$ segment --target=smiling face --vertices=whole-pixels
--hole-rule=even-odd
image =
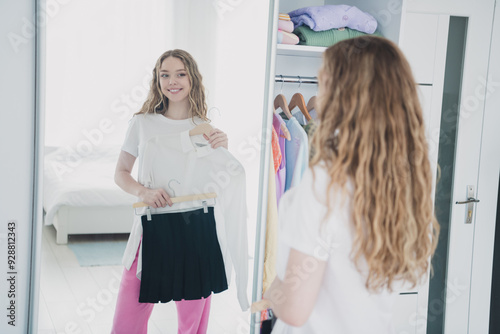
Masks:
[[[184,64],[179,58],[173,57],[168,57],[162,61],[159,73],[159,79],[161,91],[168,99],[170,103],[174,103],[188,101],[188,98],[191,87],[190,79]]]

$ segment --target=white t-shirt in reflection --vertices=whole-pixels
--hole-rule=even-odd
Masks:
[[[314,308],[307,322],[301,327],[289,326],[278,319],[272,333],[305,333],[310,334],[337,333],[342,334],[357,333],[386,334],[395,332],[392,321],[392,306],[397,293],[390,293],[385,290],[380,293],[371,293],[365,288],[367,266],[365,262],[360,263],[361,273],[351,259],[354,231],[352,225],[350,208],[351,200],[339,190],[331,197],[332,208],[331,213],[326,220],[322,222],[327,211],[326,204],[326,192],[330,179],[324,167],[314,166],[315,180],[311,168],[307,170],[300,184],[284,194],[279,205],[279,224],[277,266],[277,274],[280,279],[284,279],[289,253],[291,248],[323,261],[327,261],[326,270]],[[314,262],[303,264],[300,269],[305,273],[314,268]],[[351,193],[352,185],[348,185],[348,193]]]

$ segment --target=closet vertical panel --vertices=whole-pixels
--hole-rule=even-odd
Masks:
[[[271,140],[270,131],[272,124],[273,88],[273,81],[275,69],[275,60],[277,37],[276,31],[278,26],[277,17],[279,13],[278,0],[269,0],[269,10],[267,32],[266,66],[265,71],[264,97],[263,101],[261,147],[260,152],[259,182],[258,189],[257,212],[255,235],[254,266],[253,274],[252,295],[251,299],[252,303],[262,299],[263,281],[263,272],[267,218],[267,205],[269,173],[269,168],[271,149]],[[250,322],[250,334],[260,333],[260,312],[256,312],[251,315]]]
[[[35,1],[20,0],[20,1],[3,1],[0,5],[0,44],[2,55],[0,66],[0,89],[1,93],[0,104],[1,119],[0,124],[0,154],[2,161],[0,168],[0,263],[1,272],[0,290],[3,297],[0,304],[2,311],[0,326],[0,333],[28,333],[28,317],[31,253],[31,231],[33,222],[34,190],[35,116],[35,89],[36,31],[37,21]],[[9,222],[15,222],[15,227],[8,231]],[[7,253],[10,245],[11,254]],[[12,256],[9,260],[8,255]]]

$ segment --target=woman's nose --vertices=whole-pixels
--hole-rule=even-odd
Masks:
[[[172,77],[170,78],[169,79],[169,83],[170,85],[175,84],[175,81],[173,77]]]

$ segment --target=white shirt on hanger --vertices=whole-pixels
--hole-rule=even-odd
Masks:
[[[214,206],[214,212],[217,234],[225,266],[227,281],[231,282],[231,274],[233,266],[235,270],[238,300],[243,311],[249,308],[247,293],[248,271],[248,243],[246,221],[247,217],[246,196],[246,178],[243,166],[223,146],[214,150],[202,135],[189,136],[189,130],[203,122],[200,118],[181,120],[173,120],[157,114],[142,114],[134,117],[130,123],[122,150],[139,157],[139,169],[138,182],[151,188],[163,188],[171,197],[213,192],[217,193],[217,199],[200,200],[176,203],[171,207],[151,209],[151,214],[160,213],[190,211],[204,207],[205,205]],[[136,215],[123,259],[123,264],[130,269],[139,246],[142,233],[141,215]],[[137,277],[140,277],[142,266],[141,249],[137,269]],[[144,208],[141,213],[145,215]]]

